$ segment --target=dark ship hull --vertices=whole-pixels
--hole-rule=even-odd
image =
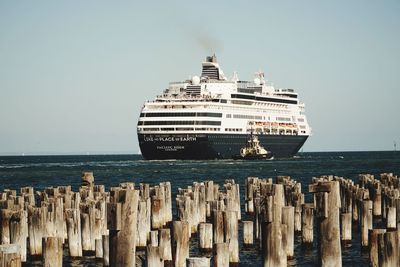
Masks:
[[[138,134],[139,144],[141,151],[143,157],[148,160],[183,159],[201,160],[206,159],[232,159],[239,154],[241,149],[248,139],[248,134]],[[259,135],[258,137],[264,148],[272,152],[273,158],[286,158],[293,157],[300,149],[309,136],[289,135]]]

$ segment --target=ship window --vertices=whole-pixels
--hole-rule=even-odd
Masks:
[[[198,113],[192,112],[170,112],[160,113],[157,112],[153,113],[142,113],[141,112],[140,117],[222,117],[222,113],[202,112],[196,112]]]
[[[139,121],[138,125],[221,125],[221,122],[219,121]]]

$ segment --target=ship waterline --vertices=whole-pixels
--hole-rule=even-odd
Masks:
[[[214,159],[231,159],[235,157],[239,154],[241,149],[248,139],[248,134],[138,134],[140,148],[144,159],[158,160],[171,159],[191,159],[195,160]],[[275,158],[286,158],[294,156],[299,150],[309,136],[304,136],[294,135],[290,136],[270,135],[259,135],[258,138],[265,148],[272,152]]]

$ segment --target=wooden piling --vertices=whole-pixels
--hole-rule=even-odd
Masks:
[[[159,242],[160,252],[164,261],[165,265],[171,265],[172,263],[173,258],[172,257],[171,240],[171,236],[170,229],[161,229],[159,235]]]
[[[43,266],[46,267],[62,267],[62,256],[63,258],[62,242],[63,242],[61,237],[45,237],[42,239],[43,249],[42,247],[43,255]]]
[[[103,254],[103,266],[108,266],[110,265],[109,256],[110,249],[109,244],[109,236],[107,233],[106,235],[102,235]]]
[[[79,210],[77,209],[67,209],[66,212],[67,233],[68,237],[68,241],[69,255],[72,257],[81,257],[82,255],[82,244],[81,227]]]
[[[369,232],[369,250],[370,266],[373,267],[377,267],[379,266],[378,247],[378,234],[385,233],[386,231],[386,229],[371,229]]]
[[[237,212],[235,211],[227,210],[225,211],[224,212],[224,223],[225,237],[226,243],[227,241],[229,245],[230,259],[229,258],[230,263],[237,264],[239,263],[239,252],[238,231],[238,225]]]
[[[351,243],[352,237],[352,214],[350,213],[342,213],[341,216],[341,239],[342,243]]]
[[[212,211],[213,221],[212,219],[213,229],[213,235],[214,243],[223,243],[224,241],[224,227],[223,212],[220,210],[216,210],[216,209]]]
[[[28,220],[29,252],[31,256],[42,256],[42,239],[45,235],[46,219],[47,211],[47,207],[43,206],[44,207],[37,207],[28,206]]]
[[[341,247],[340,238],[340,222],[339,209],[341,208],[339,182],[337,181],[332,181],[329,177],[328,180],[321,181],[315,184],[309,184],[309,192],[316,193],[318,201],[317,202],[317,216],[319,217],[320,231],[320,265],[327,267],[341,267],[342,265]]]
[[[164,261],[161,254],[160,250],[161,249],[157,246],[148,245],[146,251],[146,266],[151,267],[164,267]]]
[[[10,220],[10,240],[11,244],[18,244],[20,247],[21,262],[26,262],[27,258],[27,239],[28,235],[27,230],[28,230],[27,219],[27,212],[23,210],[19,210],[15,212],[14,212]]]
[[[154,230],[150,232],[150,245],[154,247],[158,247],[159,246],[158,239],[158,230]]]
[[[21,267],[22,263],[21,262],[20,248],[19,245],[15,244],[4,244],[0,245],[0,266],[3,267]]]
[[[253,225],[253,221],[243,221],[243,243],[245,247],[250,247],[253,245],[254,241],[253,234],[253,230],[254,226]]]
[[[387,207],[386,224],[386,228],[389,229],[396,229],[397,225],[396,216],[396,207]]]
[[[186,265],[186,260],[189,256],[189,235],[190,231],[188,222],[178,221],[173,221],[173,243],[174,251],[173,255],[174,259],[175,267],[185,267]]]
[[[286,233],[286,249],[287,257],[288,259],[292,259],[294,255],[294,207],[290,206],[286,206],[282,208],[282,224],[284,224],[287,226]]]
[[[10,244],[10,220],[13,214],[13,211],[8,209],[1,209],[0,214],[1,230],[0,228],[1,238],[1,244]]]
[[[377,234],[378,238],[378,252],[379,266],[386,267],[399,266],[399,240],[398,233],[397,231],[393,231],[391,232],[381,233]]]
[[[187,262],[187,267],[210,267],[210,259],[205,257],[192,257],[188,258],[186,262]]]
[[[314,218],[314,204],[312,203],[305,203],[307,204],[303,204],[302,211],[302,244],[308,246],[312,246],[313,242],[313,238]]]
[[[227,243],[216,243],[214,247],[214,254],[213,259],[214,267],[229,267],[229,244]]]
[[[263,228],[267,232],[262,234],[263,242],[263,267],[287,267],[287,255],[286,250],[284,247],[283,241],[282,224],[279,222],[272,222],[270,223],[264,223],[267,224]]]
[[[213,243],[213,228],[211,223],[200,223],[199,226],[199,247],[202,252],[212,251]]]
[[[110,256],[109,254],[110,265],[114,267],[120,267],[135,266],[136,244],[136,231],[137,215],[139,191],[129,188],[117,190],[111,192],[113,196],[113,203],[108,203],[107,210],[108,221],[107,223],[109,230]]]
[[[368,231],[372,229],[372,201],[368,200],[363,200],[362,203],[361,223],[361,243],[362,247],[368,247]]]

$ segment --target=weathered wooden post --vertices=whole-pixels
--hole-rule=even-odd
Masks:
[[[220,210],[215,209],[212,211],[213,221],[212,219],[213,229],[213,235],[214,243],[223,243],[224,241],[224,227],[223,212]]]
[[[341,233],[342,233],[341,237],[341,241],[344,243],[351,243],[352,237],[352,214],[350,213],[342,213],[341,216]]]
[[[109,254],[110,261],[110,265],[114,267],[126,267],[135,266],[136,242],[136,229],[138,205],[139,191],[129,188],[124,189],[115,189],[111,193],[111,197],[113,197],[113,201],[107,205],[107,211],[108,221],[107,223],[109,231],[110,255]]]
[[[373,202],[373,215],[376,216],[381,216],[382,214],[382,191],[381,184],[380,182],[376,182],[374,183]]]
[[[164,261],[161,254],[160,249],[160,248],[156,246],[148,245],[146,251],[146,262],[147,262],[146,266],[151,267],[164,267]]]
[[[138,212],[137,233],[137,247],[140,247],[145,248],[147,244],[147,240],[149,239],[149,235],[151,230],[151,202],[150,198],[147,198],[147,199],[139,201]]]
[[[238,231],[238,226],[237,211],[226,210],[225,212],[224,210],[224,219],[225,237],[226,243],[227,241],[229,245],[230,259],[230,263],[237,264],[239,263],[239,252]]]
[[[103,259],[103,240],[101,239],[95,239],[95,258],[98,259]]]
[[[27,212],[23,210],[19,210],[15,212],[14,212],[10,220],[10,240],[12,244],[18,244],[20,247],[21,262],[26,262],[27,258],[27,239],[28,235],[27,230],[28,230],[27,219]]]
[[[243,238],[244,246],[248,247],[252,246],[254,242],[253,233],[253,221],[243,221]]]
[[[399,266],[399,241],[398,232],[396,231],[391,231],[393,232],[380,233],[376,236],[378,236],[378,250],[379,266],[386,267]]]
[[[46,231],[46,223],[47,207],[44,206],[39,208],[28,206],[28,224],[29,246],[29,254],[32,256],[42,256],[42,239],[45,235]]]
[[[80,211],[77,209],[68,209],[65,211],[66,215],[67,230],[68,238],[68,243],[69,253],[71,257],[81,257],[82,255],[82,243],[81,230],[80,215]]]
[[[93,188],[94,183],[94,179],[93,172],[83,172],[81,180],[81,184],[84,186],[86,186],[90,188]]]
[[[2,209],[0,210],[0,214],[1,230],[0,228],[1,238],[0,243],[3,244],[10,244],[10,220],[14,211],[7,209]]]
[[[287,226],[286,239],[286,248],[287,258],[292,259],[294,255],[294,207],[290,206],[286,206],[282,208],[282,224],[284,224]]]
[[[214,248],[214,252],[213,261],[215,267],[229,267],[229,244],[227,243],[216,243]]]
[[[308,246],[312,246],[313,242],[313,237],[314,217],[314,204],[312,203],[304,203],[302,209],[302,244]]]
[[[2,244],[4,245],[0,245],[0,266],[3,267],[21,267],[21,260],[20,249],[19,245],[15,244]]]
[[[212,251],[213,243],[213,225],[210,223],[200,223],[199,226],[199,246],[201,251]]]
[[[370,200],[364,200],[363,202],[362,200],[362,205],[361,224],[361,243],[362,247],[368,247],[368,231],[372,229],[372,201]]]
[[[370,254],[369,252],[370,259],[370,263],[371,267],[377,267],[379,266],[378,249],[378,234],[385,233],[386,231],[386,229],[373,229],[369,231],[369,240]]]
[[[103,266],[108,266],[110,265],[109,256],[109,250],[110,252],[109,243],[109,234],[107,233],[106,235],[102,235],[103,253]]]
[[[178,221],[173,221],[173,234],[174,252],[173,256],[174,256],[175,267],[185,267],[186,265],[186,260],[189,256],[189,237],[190,231],[188,222]]]
[[[265,223],[265,227],[263,227],[263,231],[267,231],[262,233],[263,244],[263,255],[264,261],[263,267],[287,267],[287,255],[286,250],[284,246],[283,235],[282,227],[287,225],[283,225],[279,222],[274,222],[269,223]]]
[[[171,241],[171,236],[170,229],[162,229],[160,230],[159,239],[159,244],[160,252],[164,261],[164,264],[167,265],[172,265],[172,260],[173,260],[172,256]]]
[[[187,259],[187,267],[210,267],[210,259],[205,257],[191,257]]]
[[[43,266],[46,267],[62,267],[62,259],[63,255],[62,244],[63,241],[61,237],[45,237],[42,239],[43,249],[42,247],[43,253]]]
[[[387,207],[386,227],[388,229],[396,229],[397,225],[396,216],[396,207]]]
[[[320,225],[320,265],[326,267],[342,267],[342,258],[341,253],[339,212],[340,206],[341,208],[339,182],[337,181],[319,181],[318,183],[309,185],[309,191],[312,193],[316,193],[317,197],[317,205],[316,210]]]

